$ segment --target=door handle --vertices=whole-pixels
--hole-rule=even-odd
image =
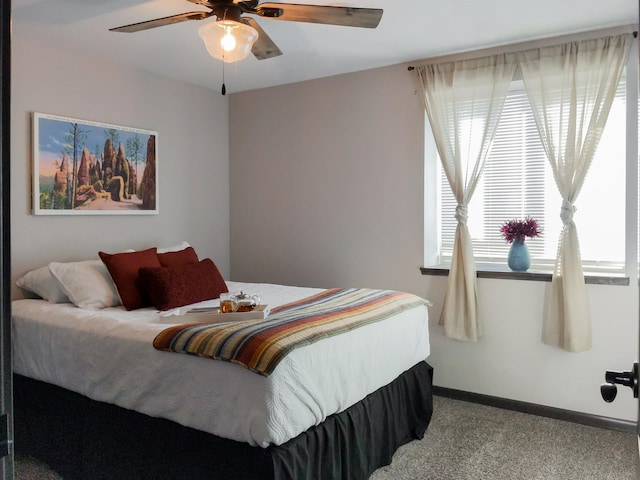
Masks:
[[[600,388],[602,397],[605,402],[611,402],[616,398],[617,392],[616,384],[623,385],[629,387],[633,390],[633,394],[634,398],[638,398],[639,389],[638,384],[639,363],[635,362],[631,371],[624,371],[620,372],[616,371],[606,371],[605,376],[605,383],[602,384]]]

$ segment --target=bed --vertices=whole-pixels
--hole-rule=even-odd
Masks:
[[[186,322],[185,312],[193,308],[215,307],[217,299],[161,310],[151,307],[128,310],[118,305],[79,309],[73,301],[55,303],[41,298],[15,300],[12,305],[13,333],[15,437],[16,451],[43,460],[67,479],[365,479],[377,468],[391,462],[393,453],[401,445],[424,435],[432,414],[431,388],[432,368],[428,365],[429,345],[426,301],[383,318],[295,348],[283,356],[267,375],[237,362],[216,360],[197,355],[162,351],[151,346],[160,333]],[[323,289],[226,281],[228,290],[256,294],[273,311],[329,292]]]

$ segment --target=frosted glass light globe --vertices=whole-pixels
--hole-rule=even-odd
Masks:
[[[246,24],[230,20],[219,20],[200,27],[199,34],[203,40],[208,51],[211,56],[227,63],[230,63],[242,60],[248,56],[254,43],[258,39],[258,34],[255,29]]]

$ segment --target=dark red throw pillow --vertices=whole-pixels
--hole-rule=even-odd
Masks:
[[[149,301],[145,298],[142,290],[139,286],[139,269],[143,267],[159,268],[161,265],[157,256],[157,249],[156,247],[147,250],[114,254],[110,254],[103,252],[99,252],[100,257],[107,268],[115,284],[121,299],[123,306],[128,310],[133,310],[150,305]]]
[[[160,264],[164,267],[168,267],[181,266],[185,264],[194,263],[198,263],[199,261],[198,257],[193,247],[188,247],[182,250],[160,253],[157,254]]]
[[[228,292],[227,285],[213,261],[208,258],[196,263],[190,263],[175,267],[141,268],[139,273],[141,284],[147,296],[158,310],[166,310],[191,304],[210,299],[218,298],[220,293]]]

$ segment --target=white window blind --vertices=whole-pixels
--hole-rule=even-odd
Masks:
[[[523,83],[515,80],[506,101],[498,129],[483,174],[469,206],[468,225],[473,243],[477,263],[505,263],[510,245],[505,242],[500,232],[501,225],[508,220],[530,216],[537,220],[543,231],[542,236],[526,240],[532,259],[532,268],[550,268],[554,265],[561,225],[560,214],[561,200],[539,137]],[[576,204],[577,210],[574,217],[580,237],[581,253],[585,270],[619,272],[623,270],[625,257],[625,139],[626,131],[625,82],[623,77],[596,155]],[[446,262],[451,259],[456,221],[454,216],[456,204],[445,176],[441,170],[440,179],[440,203],[439,207],[441,259]]]

